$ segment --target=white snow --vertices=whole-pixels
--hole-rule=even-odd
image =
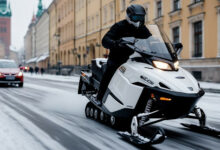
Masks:
[[[61,90],[55,87],[54,88],[50,87],[50,88],[33,84],[26,83],[24,86],[28,88],[30,88],[38,90],[47,91],[47,93],[44,93],[45,95],[41,103],[41,107],[46,110],[60,112],[60,113],[75,114],[83,115],[84,113],[84,109],[81,108],[84,108],[88,101],[85,97],[82,96],[77,94],[76,91],[69,92],[67,91]]]
[[[52,139],[44,132],[37,127],[30,121],[24,117],[19,114],[15,111],[9,107],[5,105],[0,105],[0,120],[1,118],[0,125],[0,149],[3,150],[45,150],[49,149],[58,150],[65,150],[65,148],[61,145]]]

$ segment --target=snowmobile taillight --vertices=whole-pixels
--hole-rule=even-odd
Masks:
[[[154,99],[155,97],[155,96],[152,92],[151,94],[151,98]]]
[[[163,101],[171,101],[172,99],[171,98],[161,97],[160,96],[160,100]]]

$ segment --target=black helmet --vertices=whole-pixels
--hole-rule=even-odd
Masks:
[[[133,4],[129,6],[126,11],[127,15],[127,21],[131,24],[138,28],[139,27],[143,25],[144,25],[146,12],[145,11],[144,7],[140,5],[134,4]]]

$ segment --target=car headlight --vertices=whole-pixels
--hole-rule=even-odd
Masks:
[[[180,69],[179,68],[179,61],[176,61],[174,64],[175,71],[176,70]]]
[[[3,76],[2,72],[1,74],[0,72],[0,76]]]
[[[18,76],[23,76],[23,74],[24,73],[20,72],[19,71]]]
[[[171,66],[167,63],[159,61],[153,61],[154,66],[159,69],[164,70],[172,70]]]

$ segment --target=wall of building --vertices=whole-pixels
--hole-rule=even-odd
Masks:
[[[56,14],[57,12],[56,7],[56,3],[52,3],[48,9],[49,15],[49,45],[50,57],[51,55],[50,60],[50,66],[55,66],[57,63],[57,57],[56,59],[57,53],[58,43],[56,38],[57,28],[57,19]]]
[[[62,65],[64,66],[68,66],[72,64],[73,64],[73,54],[72,52],[74,48],[74,20],[75,16],[73,9],[74,11],[74,1],[70,0],[64,0],[60,1],[57,1],[57,7],[54,9],[57,9],[57,35],[59,36],[57,40],[59,46],[57,50],[57,61],[61,61]]]
[[[36,57],[39,57],[46,54],[49,54],[49,16],[47,11],[45,11],[39,19],[36,24]]]
[[[24,38],[24,45],[25,57],[25,61],[27,61],[32,58],[32,31],[29,29],[26,34]]]
[[[5,55],[8,56],[9,56],[10,52],[9,53],[9,49],[11,42],[11,18],[9,17],[0,17],[0,41],[4,43],[5,47]]]
[[[5,57],[5,48],[4,44],[0,42],[0,59],[4,59]]]
[[[19,64],[18,57],[18,52],[14,51],[10,51],[9,59],[10,59],[14,60],[19,66],[18,62]]]

